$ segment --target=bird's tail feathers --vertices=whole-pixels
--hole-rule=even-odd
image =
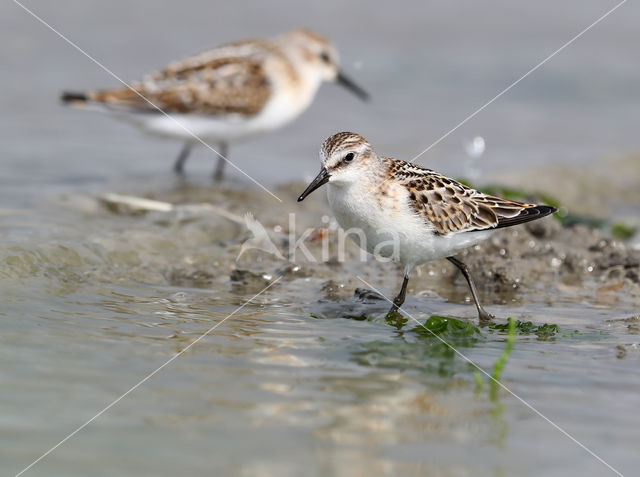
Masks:
[[[101,97],[101,92],[97,91],[81,92],[65,91],[60,94],[60,99],[63,104],[70,107],[87,110],[106,112],[117,110],[118,108],[111,105]]]
[[[96,101],[92,94],[92,93],[79,92],[63,91],[60,96],[60,100],[64,105],[80,109],[89,110],[104,111],[108,109],[107,105]]]
[[[89,101],[87,94],[83,92],[75,92],[65,91],[61,94],[60,98],[63,103],[66,104],[85,103]]]

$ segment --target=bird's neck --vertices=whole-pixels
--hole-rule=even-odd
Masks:
[[[317,92],[322,82],[322,79],[315,68],[304,59],[305,52],[300,47],[296,46],[283,45],[281,49],[288,61],[291,73],[288,79],[288,85],[291,92],[296,95],[298,100],[308,106]]]

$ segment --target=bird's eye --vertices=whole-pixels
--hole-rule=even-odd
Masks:
[[[354,153],[349,153],[344,157],[344,161],[347,162],[351,162],[354,158]]]
[[[322,60],[324,62],[328,64],[332,61],[331,60],[329,53],[325,52],[322,52],[320,56],[320,57]]]

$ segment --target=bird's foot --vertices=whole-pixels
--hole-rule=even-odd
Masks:
[[[489,313],[481,307],[478,311],[478,316],[479,322],[481,325],[490,323],[495,317],[495,316]]]

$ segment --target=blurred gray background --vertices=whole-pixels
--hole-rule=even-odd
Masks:
[[[100,2],[91,0],[56,2],[31,0],[24,4],[126,81],[135,79],[175,59],[233,39],[274,35],[293,27],[307,26],[325,34],[337,44],[345,70],[372,93],[373,101],[366,105],[335,85],[324,85],[310,109],[300,119],[276,133],[233,148],[231,159],[257,179],[269,183],[310,177],[317,170],[317,147],[327,135],[340,130],[353,130],[366,136],[382,153],[409,160],[616,4],[604,1],[511,3],[502,1],[408,2],[256,2],[168,1]],[[561,163],[588,166],[593,159],[638,150],[637,118],[640,65],[637,58],[639,7],[630,1],[418,160],[420,163],[453,175],[461,173],[465,156],[463,144],[478,134],[487,140],[487,153],[481,161],[487,173]],[[118,82],[10,1],[0,5],[2,76],[0,140],[2,144],[2,200],[14,201],[26,191],[42,193],[51,187],[103,183],[125,177],[167,174],[181,144],[145,137],[134,129],[99,114],[65,109],[58,102],[59,91],[118,86]],[[200,147],[187,167],[196,176],[212,167],[212,153]]]

